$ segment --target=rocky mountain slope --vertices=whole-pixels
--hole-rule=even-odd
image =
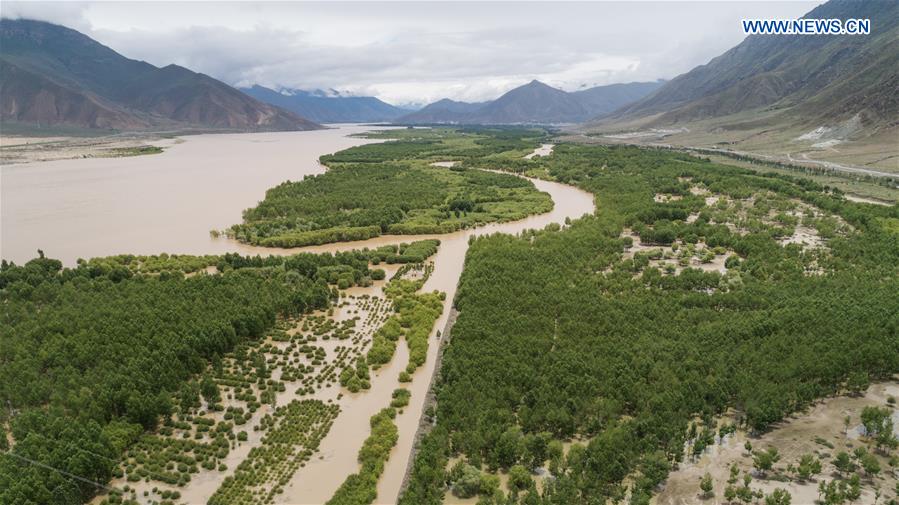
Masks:
[[[811,123],[845,121],[858,116],[867,127],[895,126],[899,111],[899,72],[899,2],[847,0],[831,0],[806,14],[806,18],[837,19],[866,18],[871,20],[872,33],[868,35],[751,35],[735,47],[707,63],[671,80],[656,92],[618,111],[604,122],[613,123],[651,117],[651,125],[670,125],[755,111],[774,112],[782,117],[772,118],[768,122]]]
[[[120,130],[159,128],[202,128],[247,131],[268,130],[303,130],[321,128],[317,124],[292,113],[259,101],[211,77],[174,65],[158,68],[148,63],[127,58],[75,30],[44,22],[20,19],[1,19],[0,27],[0,118],[4,122],[28,123],[37,126],[59,125]]]

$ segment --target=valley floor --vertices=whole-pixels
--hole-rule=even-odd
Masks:
[[[611,143],[631,143],[639,145],[668,145],[698,149],[716,149],[750,154],[771,161],[820,167],[854,174],[863,173],[880,176],[899,175],[899,130],[894,126],[873,131],[865,130],[858,116],[840,122],[802,127],[782,125],[783,120],[769,111],[753,111],[716,118],[693,121],[666,127],[645,126],[653,117],[620,124],[613,123],[582,127],[577,133],[588,132],[589,137]]]

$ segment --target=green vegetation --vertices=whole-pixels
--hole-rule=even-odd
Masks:
[[[409,350],[409,358],[405,373],[411,376],[426,361],[429,344],[429,336],[434,324],[442,312],[445,294],[440,292],[418,293],[429,274],[425,273],[421,278],[414,280],[401,278],[393,279],[385,289],[385,294],[393,301],[396,312],[395,321],[402,332]],[[372,347],[378,343],[377,333]]]
[[[253,449],[237,468],[235,474],[226,478],[222,485],[209,500],[209,505],[225,505],[235,503],[270,503],[274,496],[282,493],[284,487],[299,467],[304,465],[318,448],[320,442],[328,432],[339,411],[337,405],[327,405],[317,400],[294,400],[284,407],[278,408],[267,422],[271,425],[261,447]]]
[[[890,451],[899,447],[899,440],[894,434],[894,427],[892,419],[893,410],[886,407],[865,407],[861,415],[862,422],[866,436],[875,440],[876,446],[879,450]]]
[[[465,167],[508,168],[579,186],[596,194],[598,211],[560,231],[555,227],[518,236],[496,235],[476,239],[469,250],[456,304],[460,311],[437,383],[437,423],[421,442],[402,504],[426,505],[443,502],[449,457],[463,456],[475,470],[533,469],[550,463],[554,478],[546,480],[542,490],[504,497],[482,492],[479,503],[587,504],[618,500],[629,495],[632,503],[645,503],[671,467],[699,445],[714,442],[715,419],[729,408],[736,409],[738,427],[758,432],[820,398],[883,379],[899,370],[899,297],[899,235],[886,225],[899,217],[899,208],[852,203],[814,182],[776,174],[759,174],[674,152],[560,144],[550,157],[517,163],[493,159],[468,160]],[[728,259],[717,269],[702,268],[704,252],[666,271],[654,257],[638,255],[646,243],[670,252],[692,246]],[[553,460],[532,439],[548,435],[553,443],[578,438],[565,455]],[[724,498],[760,499],[746,486],[728,486]],[[777,454],[767,450],[757,455],[761,470],[775,463]],[[867,416],[873,433],[885,430],[881,415],[872,411]],[[850,496],[857,487],[843,483],[825,492]],[[802,475],[815,473],[815,460],[800,462]],[[788,503],[788,495],[774,492],[766,502]],[[879,471],[868,457],[871,473]]]
[[[411,392],[407,389],[399,388],[394,390],[392,394],[392,400],[390,406],[394,408],[400,409],[408,405],[411,396]]]
[[[16,413],[9,421],[14,446],[0,458],[0,503],[83,502],[100,490],[99,486],[65,477],[48,466],[102,484],[117,476],[131,482],[155,480],[170,485],[185,485],[200,468],[225,470],[222,461],[233,443],[247,440],[246,432],[237,433],[261,404],[272,403],[275,392],[284,391],[284,381],[299,381],[301,395],[333,380],[349,355],[348,347],[330,364],[321,364],[324,350],[312,344],[317,338],[349,339],[355,319],[336,324],[310,315],[303,332],[289,338],[277,321],[299,317],[311,310],[328,308],[338,296],[337,288],[371,284],[374,272],[367,267],[377,258],[400,263],[434,253],[435,240],[385,250],[281,257],[207,256],[119,256],[79,262],[76,268],[64,269],[59,261],[40,257],[20,267],[4,261],[0,267],[0,298],[4,307],[0,329],[0,401]],[[215,264],[216,275],[183,275]],[[388,310],[377,301],[362,301],[375,314]],[[262,343],[267,339],[291,342],[286,350]],[[271,381],[270,369],[282,367],[281,381]],[[223,420],[211,418],[212,412],[223,412]],[[310,373],[316,365],[322,365],[318,375]],[[310,364],[298,363],[301,353]],[[111,503],[121,497],[112,493]]]
[[[396,416],[396,411],[392,408],[385,408],[370,419],[371,434],[365,441],[357,456],[361,466],[360,471],[347,477],[347,478],[327,503],[329,505],[366,505],[372,503],[377,496],[377,483],[392,450],[398,439],[398,430],[393,420]]]
[[[740,154],[720,150],[693,148],[686,148],[683,150],[706,156],[729,159],[739,163],[739,166],[746,166],[755,170],[772,170],[776,172],[788,171],[794,174],[800,174],[813,180],[818,179],[830,180],[835,187],[839,188],[856,186],[866,193],[871,193],[876,185],[888,189],[879,193],[887,196],[894,201],[897,196],[895,190],[899,181],[896,177],[883,177],[844,171],[826,166],[788,163],[764,159],[750,154]]]
[[[389,264],[404,263],[422,263],[428,258],[436,253],[440,244],[439,240],[432,239],[417,241],[410,244],[403,243],[398,245],[392,245],[382,246],[369,252],[369,260],[376,265],[383,261]]]
[[[165,271],[173,272],[178,271],[185,273],[192,273],[218,264],[222,256],[212,255],[205,255],[201,256],[169,254],[163,253],[158,255],[132,255],[126,254],[114,256],[95,258],[88,260],[79,260],[78,264],[90,269],[94,275],[121,275],[126,269],[132,273],[159,273]],[[118,269],[118,273],[112,273]]]
[[[317,447],[317,440],[326,434],[336,410],[319,402],[300,402],[287,398],[288,404],[272,411],[264,407],[276,405],[278,395],[285,396],[289,386],[298,397],[314,391],[334,378],[334,371],[349,355],[345,352],[338,353],[331,363],[323,364],[324,349],[313,344],[319,339],[348,339],[356,319],[336,323],[322,316],[306,315],[298,319],[281,318],[263,338],[239,342],[231,352],[213,356],[211,365],[196,379],[186,383],[172,396],[173,410],[155,433],[145,433],[125,454],[120,468],[114,474],[134,483],[152,481],[180,487],[186,485],[200,469],[221,472],[228,469],[224,461],[232,448],[249,440],[248,430],[267,433],[249,456],[268,460],[265,470],[254,471],[252,463],[239,467],[234,478],[223,483],[219,496],[267,495],[276,476],[279,482],[290,477]],[[279,380],[271,379],[280,370]],[[113,503],[114,495],[107,499]]]
[[[126,157],[153,154],[158,154],[163,152],[163,148],[149,145],[143,145],[145,146],[132,147],[114,148],[106,149],[102,154],[103,157]]]
[[[354,284],[362,282],[364,276],[372,277],[374,271],[368,271],[366,264],[370,262],[376,265],[381,263],[394,264],[419,263],[436,253],[440,240],[431,239],[380,247],[376,249],[363,249],[331,254],[318,254],[302,253],[291,256],[244,256],[234,253],[227,253],[223,255],[183,255],[162,253],[158,255],[133,255],[129,254],[78,260],[78,267],[87,269],[93,277],[107,276],[113,279],[120,279],[135,274],[157,274],[163,272],[193,273],[215,266],[214,272],[223,272],[233,268],[260,267],[273,267],[288,264],[309,274],[324,278],[341,271],[355,272],[352,278]]]
[[[404,337],[409,350],[409,360],[405,369],[401,374],[401,382],[411,382],[411,374],[426,361],[429,342],[428,338],[435,322],[442,312],[445,294],[440,292],[418,293],[430,274],[432,265],[408,264],[399,270],[384,289],[387,299],[393,304],[394,312],[372,336],[372,344],[364,358],[360,357],[354,366],[347,366],[340,375],[340,384],[353,392],[369,387],[369,367],[378,368],[392,359],[400,337]],[[411,273],[415,278],[404,278]]]
[[[333,242],[369,239],[384,233],[405,234],[446,233],[485,223],[510,221],[551,210],[552,202],[548,195],[537,191],[529,181],[507,175],[474,170],[455,170],[430,166],[440,156],[461,157],[467,150],[457,142],[461,138],[476,152],[498,152],[525,141],[496,142],[486,135],[455,136],[452,141],[437,132],[429,132],[427,140],[405,140],[355,147],[321,159],[331,168],[328,172],[296,182],[289,181],[267,191],[265,198],[259,205],[244,212],[244,222],[231,227],[226,233],[241,241],[264,246],[295,247]]]
[[[896,183],[884,185],[879,178],[859,176],[847,172],[818,170],[812,168],[773,162],[762,163],[757,158],[745,159],[730,157],[708,152],[695,155],[708,158],[712,161],[745,168],[762,173],[775,173],[784,175],[805,177],[822,185],[829,186],[846,194],[852,194],[868,198],[872,198],[885,203],[896,203],[899,199],[899,192],[896,188]]]
[[[385,294],[392,303],[395,311],[373,335],[372,344],[366,356],[366,363],[376,368],[389,362],[392,358],[399,338],[404,337],[410,352],[409,362],[404,373],[410,375],[427,360],[428,337],[435,322],[442,312],[442,303],[446,295],[440,292],[418,293],[430,274],[433,265],[407,264],[399,270],[384,289]],[[351,379],[352,373],[341,377],[341,384],[346,385]],[[411,273],[418,276],[411,279],[403,277]],[[369,373],[356,367],[360,375]]]
[[[63,269],[58,261],[39,257],[20,268],[4,264],[0,276],[4,308],[0,339],[4,342],[0,380],[0,399],[21,411],[11,420],[15,457],[0,458],[0,489],[4,489],[1,502],[48,502],[52,489],[68,502],[84,501],[97,491],[94,485],[70,480],[27,461],[31,460],[100,482],[108,481],[120,452],[143,430],[155,428],[159,418],[172,412],[168,392],[176,390],[191,374],[201,371],[206,360],[244,339],[257,337],[274,323],[276,315],[327,306],[330,295],[327,286],[304,276],[290,277],[285,269],[243,269],[223,276],[202,276],[190,279],[176,276],[112,278],[104,275],[92,276],[90,268]],[[70,452],[71,445],[86,450],[84,454]]]
[[[390,140],[388,142],[355,147],[322,157],[322,162],[330,166],[332,162],[375,162],[400,161],[414,159],[431,161],[459,161],[496,157],[519,159],[530,152],[546,139],[546,131],[539,129],[529,129],[498,127],[484,127],[473,126],[462,128],[423,128],[382,130],[363,134],[365,138]]]

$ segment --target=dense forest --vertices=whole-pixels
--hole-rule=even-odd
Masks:
[[[462,497],[481,495],[478,503],[583,504],[626,499],[635,504],[645,503],[672,467],[685,458],[685,444],[700,450],[718,434],[715,422],[731,408],[734,425],[756,433],[822,397],[845,391],[863,391],[870,381],[888,378],[899,370],[899,209],[854,203],[810,181],[773,174],[762,175],[678,153],[631,148],[561,144],[550,156],[529,161],[499,156],[467,160],[464,166],[514,170],[579,186],[597,195],[597,213],[561,229],[551,228],[514,237],[500,234],[476,239],[470,248],[455,304],[460,311],[437,383],[436,426],[421,442],[403,505],[441,504],[447,489]],[[552,476],[538,489],[530,471],[542,467]],[[494,474],[499,470],[509,474],[508,494],[499,489]]]
[[[361,134],[366,138],[388,140],[388,142],[354,147],[321,158],[322,163],[329,165],[333,163],[354,163],[359,162],[372,163],[417,160],[444,161],[449,160],[460,161],[489,158],[497,156],[516,158],[522,158],[547,138],[547,132],[541,129],[526,129],[510,127],[494,127],[438,128],[415,128],[383,130]]]
[[[63,268],[61,262],[41,256],[19,266],[4,261],[0,270],[0,321],[0,401],[4,406],[0,420],[14,441],[13,449],[0,457],[0,503],[82,503],[104,488],[113,475],[121,476],[117,467],[123,452],[139,440],[144,431],[154,431],[164,419],[170,427],[172,413],[185,405],[185,384],[242,342],[258,339],[274,326],[279,316],[292,317],[329,306],[340,288],[371,284],[373,277],[383,278],[383,270],[369,270],[370,263],[405,263],[422,260],[434,253],[439,242],[430,240],[368,250],[331,254],[299,254],[285,257],[207,256],[119,256],[80,261],[76,268]],[[210,266],[218,275],[184,275]],[[2,450],[10,449],[5,435]]]
[[[265,246],[295,247],[332,242],[367,239],[383,234],[417,234],[446,233],[489,222],[505,222],[552,210],[552,200],[547,194],[537,191],[529,181],[506,174],[431,166],[433,162],[453,160],[507,146],[486,135],[452,136],[442,130],[414,130],[416,138],[405,138],[409,133],[394,133],[400,140],[355,147],[321,159],[331,168],[328,172],[296,182],[287,181],[267,191],[265,199],[256,206],[244,212],[244,222],[231,227],[226,233],[244,242]],[[516,145],[530,145],[530,141],[518,138]]]

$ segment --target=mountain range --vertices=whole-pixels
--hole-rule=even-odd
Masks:
[[[327,93],[319,90],[309,91],[286,88],[278,91],[258,85],[247,88],[240,88],[244,93],[261,101],[295,113],[316,122],[325,123],[388,122],[411,112],[411,110],[397,107],[372,96],[345,96],[335,92]]]
[[[477,103],[460,102],[444,99],[428,105],[418,111],[397,118],[394,122],[404,124],[446,123],[455,124],[548,124],[578,123],[609,113],[654,91],[662,85],[664,81],[620,84],[600,86],[573,92],[566,92],[536,80],[529,83],[511,90],[492,101]]]
[[[469,103],[443,99],[412,112],[374,98],[347,96],[326,92],[254,87],[238,90],[213,78],[176,65],[160,67],[126,57],[76,31],[41,21],[0,19],[0,121],[125,130],[193,127],[241,131],[318,129],[316,122],[392,122],[400,124],[580,124],[579,130],[599,134],[640,130],[660,130],[667,139],[695,145],[738,144],[748,148],[777,146],[783,152],[792,153],[794,140],[808,138],[810,144],[826,146],[870,137],[895,143],[899,114],[899,1],[830,0],[807,13],[806,18],[835,19],[870,18],[872,27],[870,35],[751,35],[727,52],[671,80],[608,85],[567,92],[535,80],[488,102]],[[891,163],[876,150],[872,150],[872,163]]]
[[[160,68],[145,62],[130,59],[72,29],[45,22],[22,19],[0,19],[0,120],[41,126],[58,125],[117,130],[134,130],[168,128],[198,128],[241,131],[318,129],[319,125],[293,113],[259,101],[209,76],[175,65]]]
[[[762,124],[766,127],[812,126],[823,124],[857,123],[856,128],[872,133],[899,125],[899,43],[899,1],[832,0],[811,10],[803,17],[815,19],[869,18],[873,27],[869,35],[751,35],[738,45],[707,63],[671,80],[655,92],[598,121],[595,125],[613,128],[623,125],[654,127],[669,125],[686,125],[696,121],[715,119],[714,128],[744,130]]]

